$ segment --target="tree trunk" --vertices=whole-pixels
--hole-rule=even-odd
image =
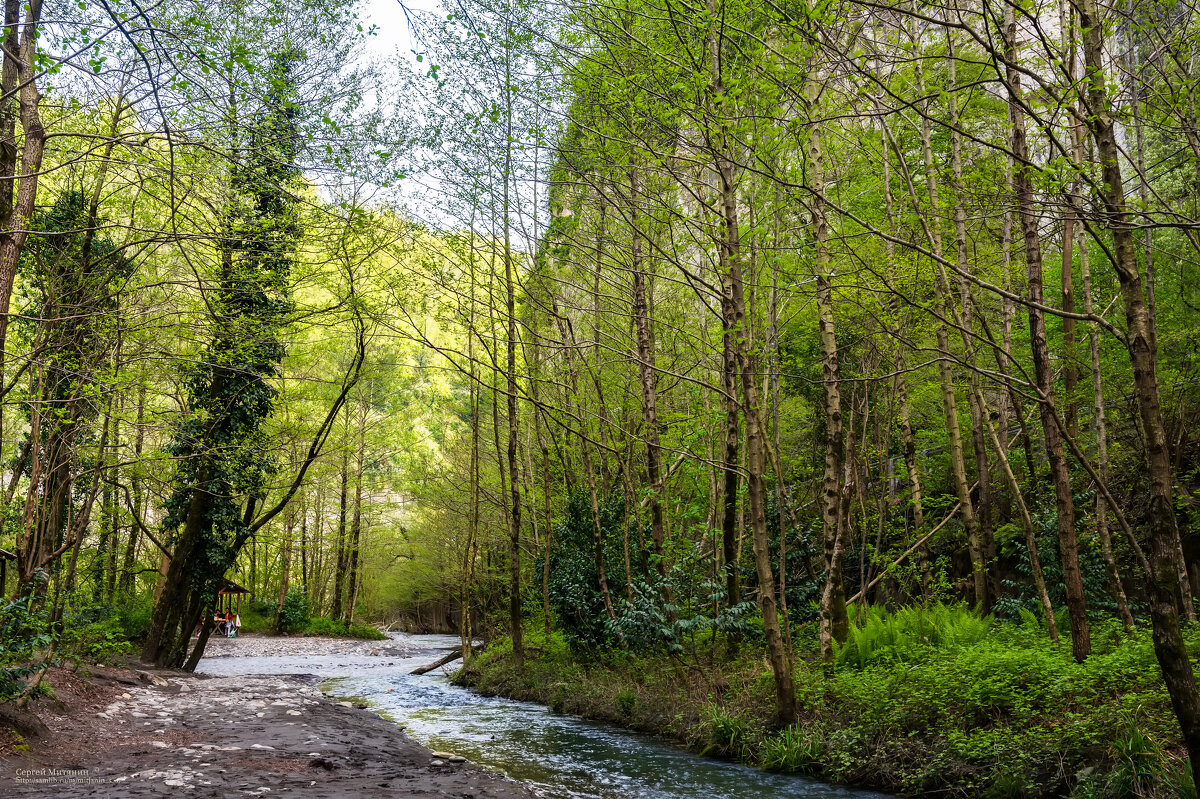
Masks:
[[[938,367],[953,482],[960,505],[963,524],[966,529],[972,570],[974,602],[984,608],[988,605],[987,565],[984,554],[984,543],[967,475],[961,429],[957,407],[956,388],[950,351],[948,327],[955,310],[949,282],[942,264],[943,242],[940,224],[938,179],[933,158],[931,124],[928,106],[921,117],[921,143],[932,223],[927,226],[935,259],[938,314],[942,317],[937,329]],[[924,96],[923,74],[918,72],[918,92]],[[965,255],[965,240],[959,253],[960,261]]]
[[[720,114],[724,100],[721,51],[721,43],[715,35],[709,34],[709,49],[711,75],[710,100],[719,134],[719,145],[714,152],[714,163],[721,189],[721,230],[719,253],[724,281],[722,298],[732,319],[737,368],[740,372],[746,430],[747,480],[751,532],[758,585],[757,593],[775,686],[776,702],[775,722],[782,727],[795,722],[797,709],[790,657],[783,640],[776,602],[775,578],[772,570],[766,522],[765,443],[758,392],[756,360],[750,348],[750,321],[746,316],[745,288],[740,240],[737,188],[729,133]]]
[[[1009,65],[1007,76],[1010,102],[1017,210],[1023,233],[1028,276],[1028,295],[1031,302],[1028,309],[1030,342],[1044,438],[1056,500],[1059,547],[1071,630],[1073,656],[1080,662],[1090,653],[1090,636],[1078,552],[1072,491],[1062,437],[1056,417],[1053,370],[1050,360],[1044,311],[1037,307],[1044,303],[1042,257],[1038,217],[1032,180],[1033,165],[1030,158],[1026,137],[1020,76],[1015,67]],[[1007,34],[1009,51],[1015,51],[1016,23],[1010,20]]]
[[[10,97],[16,96],[23,143],[18,160],[15,124],[9,109],[5,109],[0,125],[0,183],[7,185],[0,193],[0,211],[8,211],[0,220],[0,378],[6,348],[10,301],[19,261],[30,227],[30,221],[34,210],[45,145],[46,136],[39,109],[41,97],[36,81],[40,68],[35,64],[43,0],[31,0],[26,4],[5,0],[6,31],[3,66],[0,78],[4,95]],[[16,21],[23,4],[26,9],[24,22],[18,35]]]
[[[1089,113],[1087,121],[1096,144],[1102,170],[1102,199],[1105,209],[1105,222],[1113,236],[1114,262],[1125,308],[1128,350],[1133,373],[1137,404],[1145,435],[1145,455],[1150,487],[1149,521],[1150,559],[1149,591],[1154,648],[1194,772],[1200,774],[1200,697],[1181,630],[1178,609],[1181,587],[1175,559],[1178,536],[1173,500],[1173,476],[1160,403],[1151,319],[1146,305],[1125,196],[1119,160],[1120,152],[1110,108],[1105,67],[1103,26],[1094,0],[1074,0],[1083,34]]]
[[[843,496],[848,489],[843,480],[845,448],[843,433],[838,348],[830,277],[825,208],[823,153],[820,129],[816,120],[818,85],[811,77],[805,91],[810,118],[807,145],[807,156],[813,193],[813,226],[816,245],[816,273],[818,324],[822,358],[822,369],[826,430],[825,457],[821,504],[826,573],[820,604],[819,640],[822,659],[828,669],[832,666],[834,641],[843,642],[848,635],[849,627],[842,573],[845,542],[849,520],[844,518]]]
[[[909,500],[913,515],[913,539],[920,539],[925,525],[923,495],[911,417],[911,408],[906,377],[907,365],[900,324],[900,296],[898,286],[889,294],[888,305],[890,331],[895,339],[895,353],[893,361],[895,391],[903,455],[910,494]],[[883,188],[889,236],[894,236],[896,232],[894,200],[891,188],[891,158],[889,153],[892,137],[884,114],[879,113],[882,143],[883,175]],[[921,578],[921,595],[927,602],[930,598],[931,580],[927,546],[923,545],[917,548],[916,557]],[[896,280],[896,261],[895,242],[890,238],[885,242],[888,280],[895,286]]]
[[[349,441],[343,442],[340,483],[338,526],[336,541],[336,564],[334,578],[334,590],[330,614],[335,621],[343,619],[345,614],[344,605],[345,582],[348,563],[347,529],[349,494]]]
[[[138,387],[138,406],[136,414],[136,432],[134,442],[134,461],[130,477],[130,488],[133,502],[130,532],[125,551],[118,592],[123,596],[128,596],[133,592],[134,580],[134,568],[141,523],[144,523],[143,512],[143,492],[141,482],[142,465],[141,461],[144,443],[144,420],[146,389],[144,383]]]

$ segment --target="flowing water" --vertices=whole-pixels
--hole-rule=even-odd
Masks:
[[[394,656],[356,653],[312,655],[279,654],[245,657],[204,658],[197,671],[215,674],[315,674],[327,679],[322,688],[333,697],[356,697],[404,727],[412,738],[433,749],[450,751],[528,784],[544,796],[567,799],[736,799],[834,797],[845,799],[883,799],[881,794],[853,790],[702,757],[662,739],[626,731],[615,726],[552,713],[542,705],[481,696],[450,684],[444,669],[417,677],[407,673],[459,644],[454,636],[393,636]]]

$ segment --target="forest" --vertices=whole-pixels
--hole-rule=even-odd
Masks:
[[[247,632],[373,636],[379,626],[460,635],[467,661],[458,678],[479,688],[679,738],[704,751],[779,770],[913,794],[968,796],[1195,796],[1200,756],[1200,696],[1191,659],[1199,652],[1200,502],[1200,10],[1184,0],[565,0],[449,0],[442,7],[390,9],[406,38],[389,53],[356,0],[239,0],[235,2],[87,0],[43,12],[42,0],[6,0],[0,100],[0,699],[26,699],[51,662],[129,657],[191,671],[205,652],[219,590],[241,586]]]

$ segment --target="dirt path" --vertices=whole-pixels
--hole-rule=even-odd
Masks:
[[[29,741],[30,752],[12,752],[0,762],[0,796],[109,797],[187,796],[192,797],[298,796],[343,798],[373,796],[519,799],[532,796],[524,787],[468,763],[456,764],[433,758],[431,752],[408,738],[398,726],[370,712],[324,698],[311,676],[259,676],[215,677],[108,670],[97,674],[83,690],[71,685],[74,705],[59,713],[38,709],[52,733]]]

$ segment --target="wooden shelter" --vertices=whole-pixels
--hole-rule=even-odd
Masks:
[[[225,584],[218,592],[216,600],[216,615],[221,615],[227,611],[240,616],[240,600],[242,595],[250,595],[251,591],[225,579]]]

